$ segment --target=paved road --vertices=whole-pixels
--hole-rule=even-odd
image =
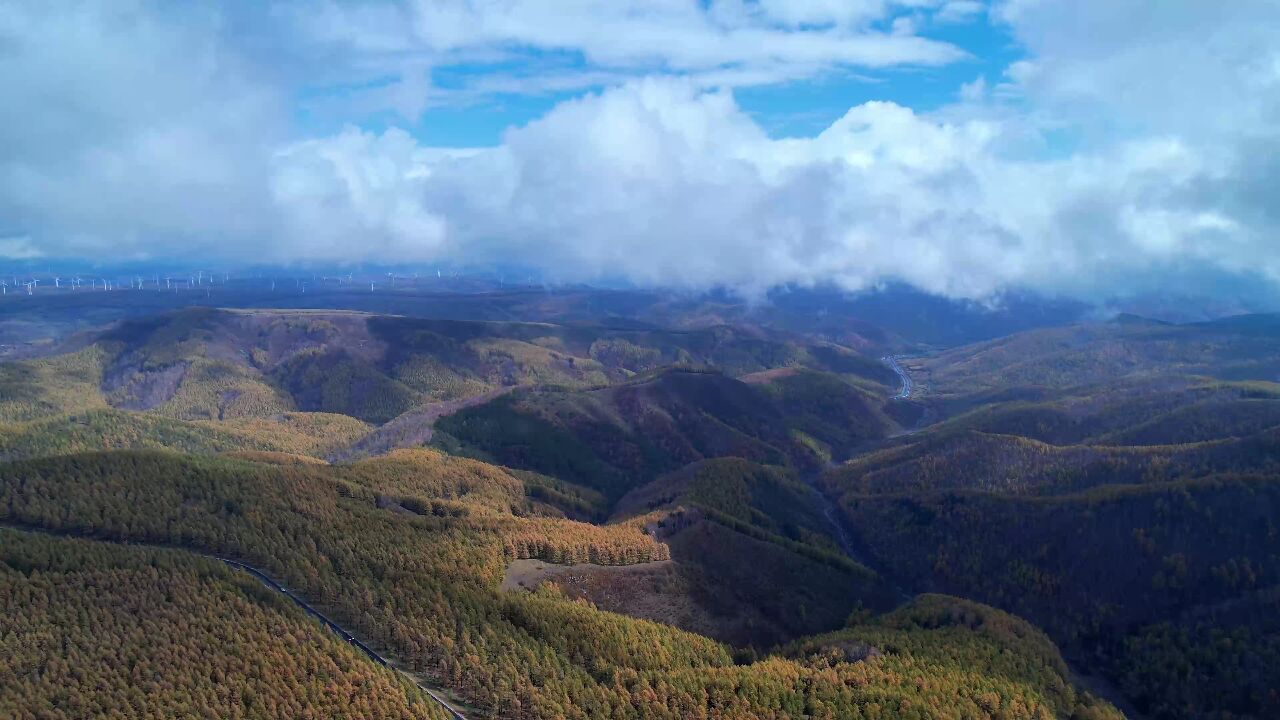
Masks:
[[[181,551],[217,560],[229,566],[250,574],[266,586],[286,596],[303,610],[330,630],[368,656],[371,660],[402,674],[443,708],[455,720],[467,720],[465,716],[451,705],[434,690],[424,685],[408,673],[394,666],[391,662],[357,638],[351,633],[256,567],[241,562],[196,550],[156,544],[122,541],[87,536],[71,532],[61,532],[38,527],[19,524],[0,523],[0,526],[26,532],[34,532],[53,536],[95,540],[126,545]]]
[[[911,397],[913,390],[913,384],[911,379],[897,361],[901,356],[892,355],[881,358],[898,376],[901,382],[901,388],[898,394],[894,395],[892,399],[907,399]]]
[[[257,568],[237,561],[217,556],[207,555],[228,565],[251,574],[266,586],[283,594],[310,615],[319,621],[340,637],[363,652],[372,660],[384,666],[400,672],[416,686],[446,710],[454,720],[467,720],[464,716],[433,690],[419,682],[411,675],[393,665],[384,657],[342,627]]]

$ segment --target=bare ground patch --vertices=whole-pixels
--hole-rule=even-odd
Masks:
[[[668,560],[621,566],[608,566],[591,564],[557,565],[539,560],[515,560],[509,564],[501,586],[504,591],[534,591],[542,582],[553,581],[567,598],[587,600],[600,609],[669,625],[717,639],[732,641],[740,636],[740,619],[716,615],[694,600],[691,587],[676,562]]]
[[[763,384],[794,375],[799,371],[793,367],[781,367],[760,371],[739,376],[737,379],[748,384]]]
[[[513,387],[501,387],[473,396],[452,400],[431,403],[405,413],[375,429],[351,446],[334,454],[331,460],[340,461],[383,454],[395,449],[418,447],[428,444],[433,439],[435,421],[464,409],[487,402],[511,391]]]

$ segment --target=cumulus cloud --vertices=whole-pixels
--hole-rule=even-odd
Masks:
[[[168,243],[197,243],[209,235],[206,225],[214,217],[219,231],[241,235],[260,230],[262,182],[272,147],[284,137],[277,91],[256,80],[256,69],[245,64],[221,39],[226,30],[217,14],[193,11],[176,21],[141,4],[123,0],[118,3],[7,3],[0,6],[0,115],[7,119],[0,126],[0,218],[54,253],[102,254],[102,259],[122,259],[163,252]]]
[[[0,110],[25,120],[0,127],[0,212],[9,236],[29,238],[21,252],[107,256],[218,254],[228,258],[524,264],[562,280],[613,278],[694,288],[722,285],[753,293],[785,283],[833,283],[853,290],[895,279],[953,297],[981,298],[1014,285],[1088,296],[1163,287],[1207,273],[1247,278],[1280,288],[1280,133],[1280,9],[1265,0],[1243,0],[1215,10],[1193,0],[1152,7],[1140,0],[1003,0],[988,10],[1028,51],[1000,77],[979,78],[956,88],[955,104],[925,113],[885,101],[859,104],[814,137],[775,139],[739,105],[731,88],[708,85],[708,73],[799,72],[834,64],[944,62],[958,53],[947,44],[876,30],[897,17],[972,18],[974,3],[925,0],[783,3],[673,2],[637,9],[626,3],[575,3],[555,22],[521,2],[332,5],[306,19],[286,3],[255,19],[275,24],[289,55],[268,68],[261,44],[245,41],[245,23],[215,10],[179,13],[145,3],[0,6],[0,36],[10,50],[0,61]],[[349,127],[335,134],[310,138],[291,122],[301,75],[312,63],[355,83],[371,68],[389,75],[388,106],[403,118],[431,117],[429,68],[462,53],[518,54],[529,47],[574,50],[607,88],[561,102],[536,121],[509,129],[493,148],[426,148],[404,130]]]
[[[641,282],[698,287],[713,283],[756,291],[781,283],[834,283],[857,290],[893,277],[940,294],[979,298],[1013,284],[1088,294],[1142,283],[1140,275],[1195,264],[1236,272],[1256,271],[1280,282],[1280,267],[1268,236],[1257,233],[1201,193],[1201,186],[1224,173],[1177,139],[1134,140],[1095,154],[1037,161],[1002,158],[1004,124],[986,119],[946,123],[887,102],[857,106],[814,139],[771,140],[725,93],[705,92],[688,83],[649,80],[564,104],[537,122],[510,132],[499,149],[434,166],[422,189],[424,204],[447,225],[447,251],[492,260],[517,257],[572,280],[617,273]]]

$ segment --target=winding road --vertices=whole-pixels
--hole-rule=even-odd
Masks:
[[[0,523],[0,527],[25,532],[33,532],[58,537],[93,540],[131,546],[180,551],[215,560],[251,575],[268,588],[278,592],[288,598],[308,614],[344,640],[361,651],[376,663],[400,673],[445,710],[453,720],[468,720],[465,716],[448,702],[436,691],[426,686],[411,674],[399,668],[350,632],[256,567],[234,560],[188,548],[176,547],[166,545],[114,540],[69,532],[59,532],[36,526],[6,523]]]
[[[909,399],[913,391],[913,383],[910,377],[901,366],[898,361],[901,356],[893,355],[883,357],[882,359],[899,377],[901,384],[901,390],[891,399]]]

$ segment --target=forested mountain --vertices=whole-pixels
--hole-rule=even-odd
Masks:
[[[1280,328],[1264,317],[1174,327],[1127,318],[1110,324],[1043,330],[907,361],[929,389],[915,399],[937,423],[861,455],[823,474],[822,485],[838,499],[846,518],[874,565],[893,568],[895,578],[910,589],[953,593],[996,605],[1037,622],[1079,659],[1108,673],[1137,705],[1155,717],[1269,717],[1280,711],[1280,678],[1271,662],[1279,636],[1270,616],[1280,582],[1280,365]]]
[[[917,362],[936,393],[943,396],[986,390],[1006,390],[1019,387],[1064,387],[1158,374],[1204,375],[1224,380],[1253,380],[1280,381],[1280,331],[1275,316],[1260,315],[1205,323],[1174,325],[1124,316],[1111,321],[1028,331],[992,341],[950,349]]]
[[[829,374],[792,370],[767,377],[730,378],[716,370],[676,368],[660,371],[601,389],[519,391],[456,413],[439,423],[439,430],[456,442],[459,450],[473,452],[507,465],[532,469],[594,487],[614,498],[690,462],[729,455],[767,464],[783,464],[811,471],[833,458],[844,458],[857,445],[884,438],[898,426],[883,412],[884,399]]]
[[[828,370],[874,394],[893,382],[893,374],[873,359],[832,343],[743,328],[719,327],[689,331],[518,323],[437,321],[325,311],[232,311],[197,308],[126,322],[102,332],[84,334],[78,349],[48,358],[0,364],[0,456],[12,458],[85,449],[167,446],[190,451],[225,450],[235,446],[330,456],[360,454],[430,441],[435,417],[513,386],[603,387],[668,364],[714,366],[732,374],[795,366]],[[394,434],[370,427],[398,419]]]
[[[414,670],[459,692],[477,717],[713,717],[879,717],[891,706],[899,716],[968,717],[1109,717],[1110,709],[1074,691],[1054,650],[1019,642],[1014,635],[993,635],[964,624],[862,622],[843,631],[833,648],[856,642],[875,649],[859,656],[821,651],[775,655],[738,665],[725,645],[668,627],[602,612],[562,598],[551,586],[532,594],[498,591],[504,558],[531,548],[518,540],[529,527],[552,542],[532,550],[547,555],[583,553],[609,563],[662,558],[661,548],[632,525],[596,526],[530,515],[515,477],[474,462],[430,454],[346,467],[223,459],[198,459],[166,453],[115,452],[26,461],[0,467],[0,511],[4,521],[62,533],[198,549],[241,558],[281,579]],[[5,559],[6,572],[30,573],[31,561]],[[525,518],[499,509],[505,502],[523,511]],[[58,632],[75,633],[75,627],[54,625]],[[27,702],[51,702],[34,692]]]
[[[394,719],[442,719],[450,716],[397,673],[375,664],[255,580],[216,561],[181,552],[60,538],[0,528],[0,636],[7,638],[0,664],[0,714],[7,718],[172,717],[262,718],[273,717],[372,717]]]
[[[209,566],[200,553],[240,559],[277,579],[406,669],[464,702],[468,717],[1116,717],[1114,709],[1074,686],[1076,672],[1106,677],[1105,691],[1154,718],[1269,717],[1275,706],[1280,505],[1280,389],[1273,364],[1278,332],[1263,318],[1180,327],[1134,319],[1052,328],[899,359],[915,388],[902,399],[894,366],[873,354],[869,327],[852,334],[723,322],[741,314],[702,314],[676,302],[661,312],[690,321],[674,328],[618,318],[558,323],[427,319],[348,312],[187,309],[82,333],[52,354],[0,366],[0,517],[10,528],[0,566],[14,612],[10,625],[54,637],[7,666],[23,690],[2,697],[22,717],[124,707],[141,680],[105,671],[72,678],[71,661],[121,651],[145,669],[176,653],[198,667],[243,668],[243,657],[289,652],[294,661],[240,672],[236,705],[192,669],[151,680],[155,712],[180,714],[190,706],[228,716],[334,715],[334,705],[304,678],[329,677],[350,692],[350,713],[432,718],[439,709],[409,683],[339,646],[317,625],[231,570]],[[245,634],[216,651],[199,641],[242,614]],[[204,623],[180,641],[181,614]],[[120,690],[94,698],[88,684]],[[160,612],[156,594],[182,610]],[[33,528],[92,542],[31,534]]]

